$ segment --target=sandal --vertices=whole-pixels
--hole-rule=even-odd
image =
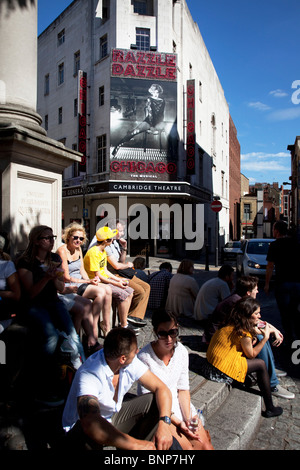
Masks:
[[[108,332],[106,328],[104,327],[104,323],[105,322],[101,321],[99,322],[99,326],[102,332],[103,337],[105,338],[107,336]]]
[[[95,344],[91,346],[87,346],[86,349],[85,354],[86,352],[86,357],[88,357],[101,349],[102,349],[103,346],[100,343],[96,342]]]

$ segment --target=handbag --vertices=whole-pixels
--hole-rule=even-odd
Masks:
[[[117,274],[121,276],[122,277],[126,278],[131,279],[133,278],[135,274],[135,270],[132,268],[127,268],[123,269],[117,270]]]

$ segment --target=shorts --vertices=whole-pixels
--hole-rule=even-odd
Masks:
[[[68,311],[70,311],[73,307],[75,303],[75,299],[76,295],[75,293],[63,294],[59,294],[58,292],[58,295],[59,299],[63,302]]]
[[[123,289],[111,284],[108,284],[110,287],[112,291],[112,298],[118,303],[123,301],[127,299],[129,295],[131,295],[134,291],[131,287],[127,287],[124,289]]]

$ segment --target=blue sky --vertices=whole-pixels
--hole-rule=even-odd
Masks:
[[[248,178],[250,183],[259,182],[266,182],[270,183],[288,181],[291,173],[290,154],[286,147],[294,143],[296,135],[300,135],[300,73],[298,27],[297,23],[300,16],[300,0],[216,0],[212,2],[207,0],[186,0],[192,15],[197,23],[223,88],[229,106],[230,112],[236,126],[241,147],[241,172]],[[38,33],[42,32],[71,2],[70,0],[38,0]]]

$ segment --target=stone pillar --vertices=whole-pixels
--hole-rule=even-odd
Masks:
[[[44,133],[42,128],[40,128],[41,118],[36,112],[37,80],[37,0],[24,0],[21,2],[17,0],[1,0],[0,5],[0,81],[0,123],[18,122],[27,127],[29,127]]]
[[[81,154],[67,148],[62,144],[47,137],[46,132],[41,126],[42,118],[36,113],[37,79],[37,0],[0,0],[0,160],[0,192],[1,196],[0,219],[0,231],[6,233],[10,242],[10,252],[12,256],[27,245],[27,235],[32,227],[38,224],[49,225],[58,236],[58,244],[60,240],[62,221],[62,171],[76,161],[81,161]]]

